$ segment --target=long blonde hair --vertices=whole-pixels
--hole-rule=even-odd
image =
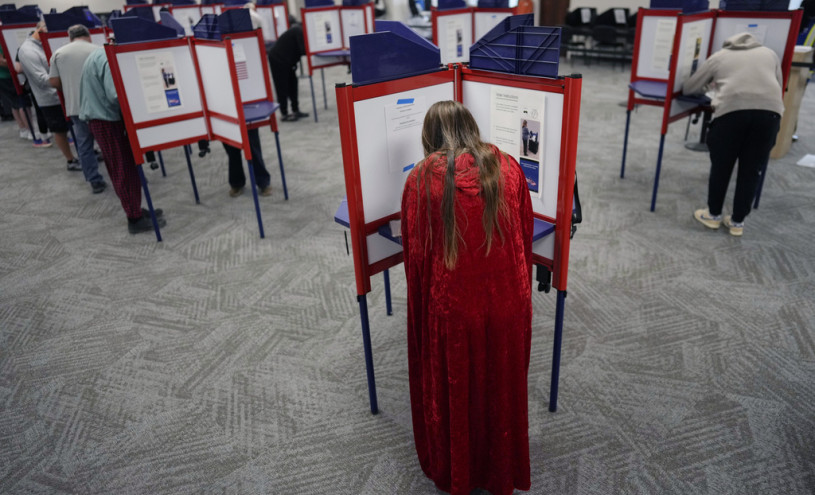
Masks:
[[[455,207],[455,158],[464,153],[472,155],[479,174],[481,196],[484,202],[482,222],[486,237],[486,253],[490,251],[493,239],[493,234],[496,230],[503,241],[503,236],[498,219],[499,215],[506,212],[501,183],[500,161],[489,144],[481,140],[477,124],[469,111],[460,103],[449,100],[435,103],[428,110],[424,120],[422,132],[422,143],[426,157],[420,165],[419,180],[423,179],[428,201],[427,220],[429,225],[431,220],[429,179],[431,170],[446,161],[446,169],[441,206],[441,211],[443,226],[443,245],[445,266],[449,269],[454,269],[457,260],[459,241],[461,235],[456,224]]]

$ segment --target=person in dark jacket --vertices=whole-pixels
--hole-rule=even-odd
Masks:
[[[294,121],[304,117],[308,117],[308,113],[299,111],[298,92],[298,83],[296,71],[297,64],[306,52],[302,25],[295,24],[278,38],[268,55],[273,80],[283,121]],[[289,101],[291,105],[292,113],[289,113]]]

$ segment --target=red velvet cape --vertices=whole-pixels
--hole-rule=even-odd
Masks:
[[[516,161],[494,149],[501,158],[502,190],[508,213],[500,221],[503,239],[494,231],[491,252],[487,255],[482,219],[483,205],[477,168],[471,155],[465,153],[456,159],[456,219],[463,241],[459,243],[457,266],[451,271],[444,266],[441,208],[446,156],[432,170],[429,184],[431,196],[428,204],[425,182],[416,169],[408,177],[402,197],[402,237],[408,292],[408,353],[411,403],[415,443],[421,467],[440,489],[456,494],[468,495],[473,488],[485,488],[495,495],[512,493],[515,488],[528,491],[530,484],[527,396],[527,378],[531,340],[531,242],[533,223],[531,202],[525,177]],[[427,226],[427,206],[431,209],[431,224]]]

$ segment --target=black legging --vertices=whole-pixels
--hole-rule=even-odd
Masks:
[[[289,66],[270,57],[269,59],[272,76],[281,112],[284,115],[288,114],[288,105],[290,100],[292,112],[296,114],[299,112],[298,90],[298,83],[296,71],[296,66]]]
[[[721,214],[728,185],[735,164],[738,159],[738,167],[732,215],[732,222],[742,222],[749,213],[762,172],[768,163],[770,151],[774,145],[780,124],[780,115],[774,112],[763,110],[743,110],[728,113],[712,120],[706,141],[710,150],[711,170],[709,182],[708,201],[709,212],[713,215]]]

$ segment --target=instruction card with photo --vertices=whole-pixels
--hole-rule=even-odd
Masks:
[[[465,48],[463,39],[464,35],[464,22],[460,19],[452,19],[447,21],[447,45],[446,43],[448,59],[453,60],[463,57]]]
[[[316,33],[315,37],[310,37],[309,41],[313,46],[310,50],[315,52],[329,49],[334,46],[334,37],[337,30],[333,24],[336,16],[328,12],[312,14]]]
[[[384,109],[386,124],[386,145],[388,152],[388,165],[390,173],[398,173],[409,172],[424,155],[422,146],[421,135],[422,127],[427,108],[424,96],[414,98],[403,98],[396,100],[394,104],[386,105]]]
[[[178,85],[173,54],[168,52],[150,52],[136,55],[136,62],[139,76],[145,99],[145,107],[148,113],[157,113],[182,106]]]
[[[700,63],[701,49],[706,26],[700,22],[685,25],[683,36],[683,56],[679,63],[677,74],[678,81],[686,81],[698,68]]]
[[[494,144],[502,151],[516,158],[525,175],[530,192],[537,197],[541,197],[543,172],[542,159],[544,155],[543,140],[545,108],[545,95],[540,92],[525,89],[501,86],[493,86],[490,92],[490,120],[491,124],[489,141]]]

